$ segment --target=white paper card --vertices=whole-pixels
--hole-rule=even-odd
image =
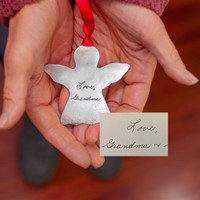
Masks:
[[[100,155],[103,156],[168,156],[168,113],[101,113],[100,120]]]

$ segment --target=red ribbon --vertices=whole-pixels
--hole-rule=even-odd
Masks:
[[[83,21],[84,21],[83,30],[86,36],[83,41],[82,45],[85,46],[94,46],[92,41],[90,37],[91,37],[92,33],[93,33],[95,24],[94,25],[94,20],[91,8],[89,3],[88,0],[75,0],[77,4],[81,14]]]

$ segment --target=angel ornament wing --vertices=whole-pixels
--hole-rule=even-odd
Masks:
[[[126,64],[113,63],[100,68],[97,67],[99,59],[99,53],[97,49],[93,46],[88,47],[84,46],[79,46],[76,50],[74,54],[74,58],[76,66],[74,70],[70,68],[65,66],[54,64],[50,64],[45,66],[45,72],[50,75],[53,80],[58,83],[66,87],[70,92],[70,96],[66,104],[61,117],[61,122],[63,125],[72,124],[76,125],[81,123],[92,124],[98,123],[100,120],[100,112],[109,112],[109,110],[102,93],[102,90],[110,85],[115,82],[121,79],[125,73],[129,70],[130,66]]]

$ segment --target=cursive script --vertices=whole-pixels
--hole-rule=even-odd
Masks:
[[[96,98],[91,96],[87,97],[79,97],[79,95],[77,94],[75,94],[74,97],[73,97],[70,99],[77,101],[75,100],[80,101],[99,101],[102,99],[100,98]]]
[[[86,81],[82,81],[84,82],[78,82],[77,86],[75,86],[79,89],[88,89],[95,90],[95,86],[93,85],[88,85],[87,86]]]
[[[146,131],[150,132],[157,133],[157,131],[155,126],[151,126],[143,125],[141,124],[142,120],[140,119],[139,119],[135,121],[130,121],[130,124],[127,128],[127,130],[131,131],[131,133],[136,132],[148,132]]]
[[[113,148],[114,149],[131,149],[136,148],[136,149],[140,148],[144,149],[143,148],[147,149],[151,147],[151,144],[145,144],[147,143],[143,144],[138,144],[134,141],[133,143],[129,144],[116,144],[115,140],[111,139],[110,139],[108,143],[102,146],[103,147],[107,147],[109,149]]]

